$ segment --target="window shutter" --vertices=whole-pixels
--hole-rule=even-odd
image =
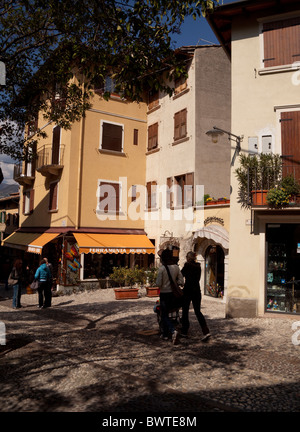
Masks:
[[[29,203],[29,212],[33,212],[34,208],[34,189],[32,189],[31,191],[30,189],[29,198],[30,202]]]
[[[103,122],[102,125],[102,143],[101,148],[107,150],[115,151],[120,152],[122,151],[123,126],[110,123],[107,123]]]
[[[146,186],[147,192],[147,208],[148,210],[151,209],[151,182],[147,182]]]
[[[156,123],[148,127],[148,151],[149,151],[158,147],[158,123]]]
[[[138,145],[138,129],[134,129],[134,133],[133,142],[134,145]]]
[[[194,173],[188,173],[187,175],[186,173],[185,186],[184,201],[186,205],[191,206],[194,204]]]
[[[300,116],[300,111],[294,111],[290,112],[285,112],[281,113],[281,117],[280,121],[281,125],[281,139],[282,145],[283,167],[283,175],[291,174],[295,175],[297,180],[300,181]]]
[[[22,202],[23,207],[22,210],[23,214],[25,214],[26,204],[26,193],[23,189],[23,204]]]
[[[159,92],[157,91],[149,91],[148,97],[149,99],[148,105],[148,109],[150,110],[158,106],[159,104]]]
[[[174,115],[174,140],[177,140],[186,137],[187,127],[186,129],[187,115],[187,111],[188,110],[184,109]]]
[[[120,210],[120,184],[118,183],[102,182],[100,184],[100,210],[104,212],[112,211],[119,212]],[[109,186],[108,190],[103,193],[103,190],[101,193],[101,187],[105,186],[107,185]],[[113,193],[111,188],[113,188],[114,192]]]
[[[167,195],[166,204],[167,208],[172,208],[174,205],[173,201],[174,197],[173,196],[173,192],[171,191],[172,183],[173,185],[172,178],[173,177],[169,177],[168,179],[167,177]]]
[[[61,128],[60,126],[56,126],[53,130],[52,149],[52,164],[54,165],[58,165],[59,163],[59,156],[60,144]]]
[[[264,66],[267,67],[291,64],[300,60],[300,17],[292,18],[263,24],[264,52]]]
[[[49,206],[49,210],[56,210],[57,208],[57,199],[58,187],[58,183],[53,183],[50,185],[50,189]]]

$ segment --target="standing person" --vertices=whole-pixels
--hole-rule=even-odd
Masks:
[[[190,303],[192,302],[195,314],[197,318],[203,333],[202,341],[206,341],[211,336],[204,316],[203,315],[200,310],[201,304],[201,295],[200,284],[201,268],[200,263],[196,262],[196,255],[193,251],[189,251],[186,257],[187,260],[182,269],[181,272],[185,279],[184,289],[183,290],[184,294],[182,312],[182,336],[187,336],[188,330],[190,325],[189,320],[189,311]]]
[[[162,252],[161,256],[162,266],[158,270],[157,280],[156,281],[157,285],[160,289],[160,309],[162,325],[163,330],[162,339],[167,340],[170,332],[172,335],[172,340],[173,344],[177,344],[178,333],[169,317],[169,312],[173,309],[178,307],[179,303],[178,299],[174,296],[166,267],[168,267],[170,274],[174,281],[178,283],[178,285],[183,285],[184,281],[178,265],[174,263],[172,253],[173,252],[167,249]]]
[[[16,259],[13,267],[8,279],[8,283],[12,285],[13,287],[13,299],[12,306],[14,309],[21,308],[21,294],[23,278],[22,264],[23,264],[21,259]]]
[[[38,307],[41,308],[46,308],[51,306],[51,289],[49,289],[49,283],[51,276],[50,271],[46,263],[46,259],[42,259],[42,260],[35,274],[35,279],[39,281],[38,295],[39,297],[39,303]],[[50,297],[49,294],[49,290],[50,292]]]
[[[48,294],[50,302],[49,306],[51,306],[52,293],[53,279],[53,267],[51,263],[50,264],[47,258],[44,258],[46,262],[46,264],[50,272],[50,277],[49,281]]]

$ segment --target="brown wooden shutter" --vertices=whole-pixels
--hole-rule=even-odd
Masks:
[[[52,183],[50,186],[49,206],[49,210],[56,210],[57,208],[57,199],[58,187],[58,183]]]
[[[187,115],[187,111],[188,110],[184,109],[174,115],[174,140],[177,140],[186,137],[186,129]]]
[[[281,139],[282,145],[283,167],[283,175],[292,174],[296,176],[296,179],[300,181],[300,111],[293,111],[291,112],[285,112],[281,113],[281,117],[280,121],[281,125]]]
[[[291,64],[300,60],[300,17],[292,18],[263,24],[264,50],[264,66],[267,67]]]
[[[134,145],[138,145],[138,129],[134,129],[134,133],[133,142]]]
[[[30,198],[29,211],[32,212],[33,212],[34,208],[34,189],[32,189],[31,191],[30,189],[30,193],[29,200]]]
[[[172,191],[171,192],[172,183],[173,185],[172,177],[168,177],[170,178],[167,178],[167,193],[166,204],[167,208],[173,208],[174,204],[173,202],[174,198],[173,195],[174,195]]]
[[[104,212],[112,211],[119,212],[120,210],[120,184],[118,183],[102,182],[100,184],[100,210]],[[105,193],[101,193],[101,187],[105,186],[106,185],[110,186],[110,188]],[[110,193],[111,187],[114,188],[114,193]]]
[[[103,149],[120,152],[122,151],[122,146],[123,126],[121,125],[117,125],[103,122],[102,125],[102,149]]]
[[[52,164],[54,165],[58,165],[59,163],[59,156],[60,144],[61,128],[60,126],[56,126],[53,130],[52,149]]]
[[[26,200],[26,193],[23,189],[23,197],[22,210],[23,214],[25,214]]]
[[[148,105],[148,109],[150,110],[158,106],[159,104],[159,92],[157,91],[149,91],[149,95],[148,96],[149,100]]]
[[[156,123],[148,127],[148,151],[157,148],[158,144],[158,123]]]
[[[185,204],[189,206],[192,206],[194,203],[194,173],[188,173],[187,175],[186,173],[185,186]]]
[[[151,209],[151,182],[147,182],[146,186],[147,192],[147,208],[148,210]]]

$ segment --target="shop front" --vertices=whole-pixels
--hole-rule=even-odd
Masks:
[[[300,224],[294,223],[268,223],[266,226],[266,264],[267,268],[266,273],[266,279],[265,308],[266,312],[291,313],[300,314]]]

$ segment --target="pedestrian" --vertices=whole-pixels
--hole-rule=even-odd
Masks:
[[[35,279],[39,281],[38,294],[39,303],[38,307],[41,308],[46,308],[51,306],[51,290],[49,282],[50,282],[51,276],[50,271],[48,267],[45,259],[42,259],[40,265],[36,271],[35,275]]]
[[[53,267],[51,263],[50,264],[47,258],[44,258],[46,262],[46,264],[49,269],[51,277],[50,276],[49,284],[50,288],[50,292],[52,292],[53,280]]]
[[[13,299],[12,306],[14,309],[21,308],[21,297],[22,287],[23,277],[22,264],[23,264],[21,259],[16,259],[15,262],[8,279],[8,284],[12,286],[13,288]]]
[[[178,333],[173,324],[168,314],[173,310],[181,307],[181,299],[176,298],[173,293],[171,284],[167,270],[168,269],[173,280],[176,283],[183,286],[184,282],[183,277],[177,264],[174,264],[174,261],[171,250],[165,249],[161,255],[161,260],[162,264],[159,268],[156,282],[158,287],[160,288],[160,308],[161,320],[163,332],[161,336],[162,340],[168,340],[169,334],[171,334],[173,344],[178,343]]]
[[[211,336],[204,316],[201,311],[201,295],[200,284],[201,268],[200,263],[196,262],[196,254],[191,251],[186,254],[186,262],[182,268],[181,272],[185,280],[183,292],[184,292],[183,300],[182,315],[182,329],[181,336],[187,336],[190,325],[189,320],[189,313],[190,303],[192,302],[195,314],[202,330],[203,336],[202,341],[206,341]]]

